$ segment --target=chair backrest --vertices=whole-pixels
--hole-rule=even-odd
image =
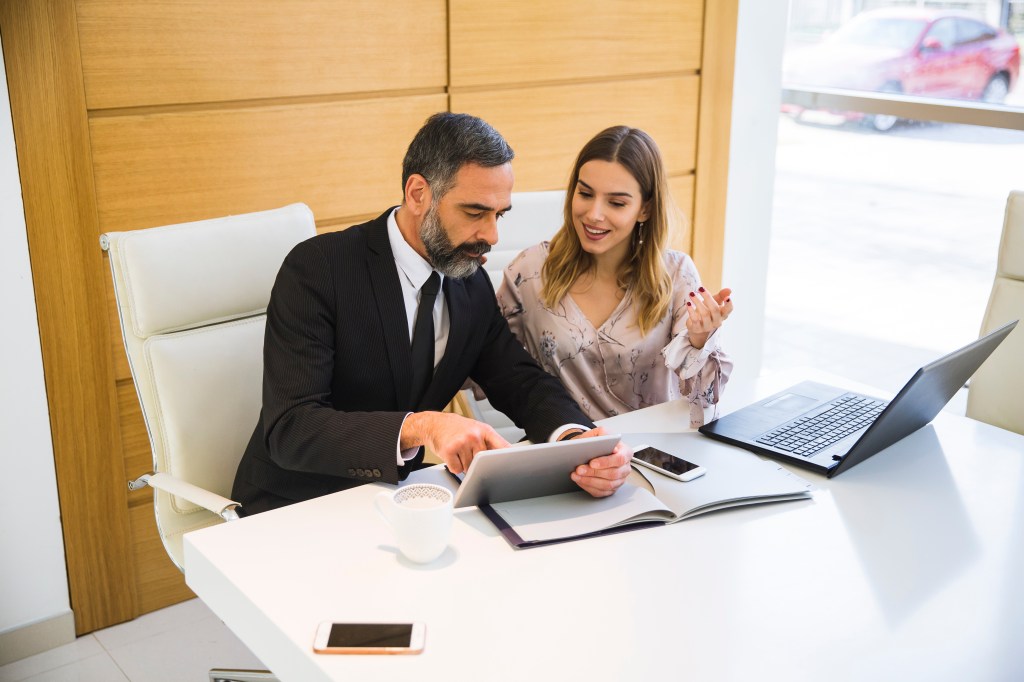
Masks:
[[[1024,434],[1024,410],[1021,406],[1021,393],[1024,388],[1024,331],[1019,325],[993,353],[971,380],[968,396],[967,416],[1013,431]],[[1007,203],[997,262],[997,271],[980,332],[985,334],[1012,320],[1024,318],[1024,191],[1015,191],[1010,193]]]
[[[294,245],[316,234],[312,212],[302,203],[279,209],[142,230],[107,234],[102,238],[109,254],[123,338],[153,453],[154,469],[218,494],[229,497],[237,465],[258,418],[262,400],[262,356],[266,309],[275,278],[285,256]],[[220,521],[220,517],[182,498],[155,489],[155,510],[158,529],[167,551],[178,566],[182,566],[181,534]]]
[[[520,192],[512,194],[512,209],[498,223],[498,244],[488,255],[488,260],[484,267],[490,276],[496,290],[500,284],[503,270],[515,256],[528,247],[551,238],[561,226],[562,222],[565,192],[560,190]]]

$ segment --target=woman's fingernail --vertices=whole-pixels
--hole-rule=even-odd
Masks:
[[[688,307],[692,307],[692,303],[689,301],[687,301],[686,304]]]
[[[699,287],[698,291],[701,293],[704,293],[706,291],[704,287]]]
[[[726,298],[728,299],[725,299],[726,304],[727,303],[731,301],[731,298]]]
[[[691,291],[689,294],[690,297],[695,297],[695,293]]]

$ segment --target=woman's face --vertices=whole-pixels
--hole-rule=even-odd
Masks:
[[[622,262],[630,252],[632,234],[638,221],[647,220],[647,209],[643,202],[639,183],[621,163],[598,160],[591,160],[582,165],[572,199],[573,225],[583,249],[597,258],[609,258],[616,264]]]

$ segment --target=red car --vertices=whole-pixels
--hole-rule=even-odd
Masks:
[[[860,13],[820,44],[796,51],[785,60],[783,86],[840,88],[947,98],[979,100],[1002,104],[1018,79],[1021,48],[1013,36],[966,13],[938,10],[884,9]],[[831,112],[839,121],[865,119],[878,131],[890,130],[898,119],[894,116],[865,114],[853,112]],[[799,118],[814,120],[814,114],[794,105],[784,105],[783,110]],[[828,123],[827,117],[819,115],[818,119]]]

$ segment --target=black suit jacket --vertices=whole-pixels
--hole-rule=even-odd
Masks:
[[[268,308],[264,352],[263,410],[236,473],[232,497],[253,512],[334,492],[372,481],[395,483],[418,464],[423,455],[401,467],[397,463],[397,444],[402,423],[410,411],[441,410],[470,377],[481,386],[495,407],[508,415],[533,441],[545,441],[554,429],[566,423],[592,424],[556,379],[544,371],[513,336],[497,306],[492,285],[483,269],[465,280],[443,279],[451,326],[446,350],[419,405],[411,405],[411,347],[399,276],[387,233],[389,210],[375,220],[338,232],[316,236],[296,246],[287,256],[276,279]]]

